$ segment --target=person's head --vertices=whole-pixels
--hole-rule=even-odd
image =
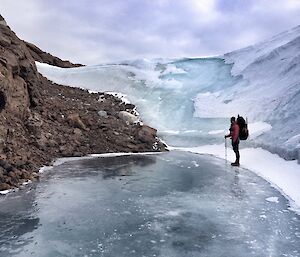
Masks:
[[[236,119],[234,118],[236,117],[231,117],[230,121],[232,122],[230,123],[234,123]]]

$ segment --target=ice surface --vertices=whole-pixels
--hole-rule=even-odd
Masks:
[[[157,155],[146,155],[125,156],[77,160],[54,167],[50,176],[46,174],[36,188],[9,195],[0,199],[1,208],[0,217],[0,256],[11,257],[97,256],[108,257],[112,256],[133,257],[151,256],[164,257],[190,257],[223,256],[238,257],[251,256],[255,257],[270,256],[286,256],[293,257],[299,255],[300,247],[300,218],[289,207],[288,201],[265,181],[251,172],[243,169],[233,169],[222,160],[211,157],[174,151]],[[278,203],[266,201],[269,197],[278,198]]]
[[[300,168],[296,161],[286,161],[278,156],[260,148],[256,149],[252,148],[245,148],[240,150],[241,160],[241,167],[251,170],[268,181],[290,200],[291,205],[293,209],[300,213]],[[223,143],[219,145],[207,145],[189,148],[172,148],[179,150],[188,151],[201,154],[208,154],[216,156],[219,158],[225,159],[225,148]],[[235,156],[230,146],[227,149],[227,154],[228,162],[234,162]]]

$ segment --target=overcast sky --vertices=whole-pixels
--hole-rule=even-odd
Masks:
[[[25,0],[0,0],[0,12],[10,26],[20,38],[33,43],[45,51],[49,52],[61,58],[85,64],[96,64],[128,59],[162,57],[196,57],[221,54],[256,43],[285,30],[300,25],[300,0]]]

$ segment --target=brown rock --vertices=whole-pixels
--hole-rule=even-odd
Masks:
[[[3,17],[0,15],[0,25],[7,26],[7,24]]]
[[[31,116],[26,122],[25,125],[30,133],[38,137],[41,136],[41,128],[43,123],[41,119],[38,115],[33,116],[35,117]]]
[[[39,180],[39,174],[35,172],[33,172],[32,174],[31,172],[30,180],[34,182]]]
[[[30,173],[28,171],[24,170],[22,170],[21,178],[24,179],[30,179]]]
[[[76,138],[80,138],[83,134],[81,130],[77,128],[76,127],[73,131],[74,134]]]
[[[140,127],[137,132],[137,139],[144,143],[153,142],[155,141],[157,130],[149,126],[145,125],[144,125]]]
[[[7,173],[13,170],[13,168],[7,161],[3,160],[0,159],[0,166],[4,168],[4,169]]]
[[[14,173],[15,173],[17,178],[21,178],[22,174],[23,173],[19,170],[15,170]]]
[[[8,173],[8,176],[12,178],[16,178],[16,176],[15,172],[11,171]]]
[[[51,139],[47,141],[46,144],[47,147],[56,147],[58,144],[59,143],[54,140]]]
[[[11,186],[6,183],[0,183],[0,191],[7,190],[11,188]]]
[[[60,146],[59,149],[60,152],[63,157],[67,157],[72,156],[72,149],[71,151],[70,146],[66,145],[62,145],[64,146]]]
[[[79,114],[77,113],[71,113],[73,114],[69,114],[67,118],[68,123],[70,126],[84,130],[86,130],[86,127],[80,118]]]
[[[6,160],[7,158],[6,154],[2,153],[0,155],[0,160]]]

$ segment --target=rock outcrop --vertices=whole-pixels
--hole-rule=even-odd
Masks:
[[[65,60],[61,60],[61,59],[43,51],[39,48],[33,44],[25,41],[23,41],[26,46],[28,49],[31,55],[34,59],[36,61],[43,63],[47,63],[47,64],[63,68],[71,68],[83,66],[82,64],[74,64],[69,61]]]
[[[156,136],[156,130],[136,122],[128,122],[120,117],[124,113],[133,113],[134,106],[126,104],[114,96],[101,93],[90,93],[85,90],[58,85],[51,82],[38,73],[35,64],[35,60],[42,61],[62,67],[66,67],[55,57],[47,62],[45,55],[17,37],[10,29],[0,15],[0,191],[13,187],[17,187],[25,181],[29,179],[34,181],[38,179],[38,171],[41,166],[50,164],[56,158],[70,156],[81,156],[92,153],[162,151],[166,148]]]

